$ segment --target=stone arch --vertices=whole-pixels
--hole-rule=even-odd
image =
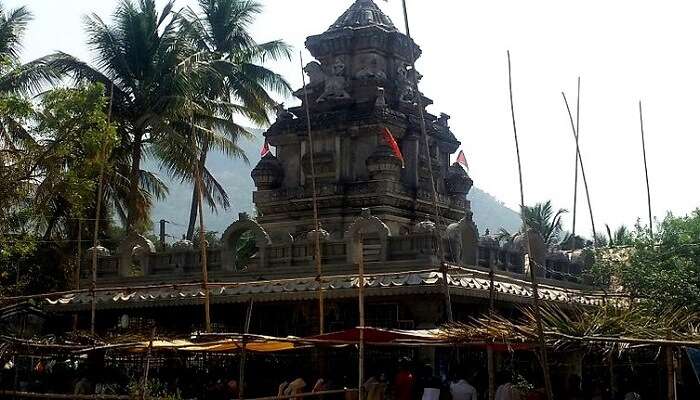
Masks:
[[[150,255],[155,254],[156,250],[154,245],[148,238],[136,233],[131,233],[119,244],[117,251],[119,262],[119,277],[141,276],[149,274],[149,263]]]
[[[379,253],[378,255],[379,261],[387,261],[388,238],[390,235],[390,230],[386,224],[377,217],[371,215],[370,209],[364,208],[360,216],[353,221],[346,233],[347,247],[348,245],[347,258],[348,262],[354,264],[359,262],[359,252],[361,235],[374,234],[378,235],[379,245]]]
[[[453,259],[466,266],[476,266],[478,261],[478,247],[479,235],[478,230],[470,215],[466,214],[459,222],[451,224],[447,227],[446,232],[447,239],[449,243],[449,248]]]
[[[254,235],[256,246],[258,250],[258,259],[261,266],[265,264],[266,258],[266,248],[272,244],[269,234],[264,230],[262,226],[255,221],[249,218],[247,214],[241,213],[239,216],[239,220],[230,225],[222,235],[222,261],[224,270],[231,271],[238,271],[241,266],[237,264],[236,244],[245,233],[250,232]]]

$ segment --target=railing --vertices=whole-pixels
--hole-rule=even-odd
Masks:
[[[124,266],[120,265],[124,260],[117,256],[99,257],[98,278],[153,278],[179,276],[183,278],[201,274],[200,254],[197,249],[174,249],[164,252],[134,257],[126,260],[134,265]],[[291,243],[275,244],[259,249],[243,268],[236,270],[233,265],[224,265],[225,253],[226,249],[214,248],[208,250],[208,269],[212,274],[223,273],[242,273],[246,271],[258,273],[272,273],[276,271],[292,271],[296,268],[306,268],[313,263],[314,251],[314,243],[304,240]],[[438,240],[432,233],[422,233],[400,236],[388,236],[386,243],[386,252],[382,252],[382,242],[377,239],[368,238],[364,244],[365,261],[388,263],[396,262],[421,261],[426,265],[434,264],[439,261]],[[492,262],[496,271],[517,274],[524,274],[523,255],[519,252],[508,248],[479,245],[476,250],[477,258],[475,267],[490,268]],[[545,278],[557,280],[576,282],[582,271],[582,266],[560,258],[548,258],[544,270],[539,273]],[[349,266],[348,255],[348,242],[335,239],[322,242],[322,261],[325,268],[341,268]],[[443,244],[447,261],[457,264],[461,264],[460,250],[444,239]],[[82,267],[84,279],[89,276],[89,260],[85,260]],[[386,261],[380,258],[385,253]]]

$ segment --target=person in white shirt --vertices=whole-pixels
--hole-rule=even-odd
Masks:
[[[468,383],[466,379],[462,378],[450,384],[450,392],[453,400],[477,400],[477,390],[473,386]]]
[[[501,384],[497,389],[495,396],[495,400],[520,400],[521,398],[519,391],[515,388],[511,382],[510,376],[507,372],[502,372],[497,380]]]

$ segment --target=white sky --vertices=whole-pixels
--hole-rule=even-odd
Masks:
[[[525,195],[527,204],[551,199],[556,207],[572,209],[573,172],[575,147],[560,91],[564,90],[575,104],[576,78],[582,76],[581,142],[598,230],[604,232],[604,225],[632,224],[647,213],[637,103],[641,98],[645,105],[645,120],[654,216],[663,216],[667,210],[683,215],[700,205],[700,188],[694,175],[700,142],[695,114],[699,108],[700,58],[697,51],[700,25],[696,23],[700,8],[698,1],[604,0],[489,0],[409,0],[412,34],[424,52],[417,68],[425,75],[420,89],[436,102],[430,111],[450,113],[452,129],[463,144],[476,184],[517,210],[519,195],[507,86],[506,50],[510,49],[513,58],[515,101],[524,167]],[[36,16],[26,39],[25,59],[37,58],[56,49],[90,60],[80,18],[93,11],[109,21],[116,0],[4,0],[8,8],[26,4]],[[266,9],[253,28],[258,41],[282,38],[299,50],[307,36],[323,32],[351,4],[352,0],[261,0]],[[296,87],[302,86],[298,60],[271,65]],[[400,0],[377,1],[403,30]],[[590,234],[590,226],[581,185],[577,232]],[[197,0],[178,0],[178,6],[194,5]],[[304,50],[305,63],[311,56]]]

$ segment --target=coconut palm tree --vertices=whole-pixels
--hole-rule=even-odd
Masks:
[[[268,114],[277,106],[270,93],[285,95],[291,94],[291,87],[283,77],[263,66],[264,62],[290,58],[290,47],[285,43],[279,40],[258,44],[249,33],[250,26],[262,9],[261,4],[247,0],[199,0],[199,12],[189,8],[183,21],[183,29],[189,33],[197,46],[198,54],[206,55],[212,67],[224,78],[220,81],[213,81],[209,88],[209,96],[235,105],[235,112],[242,115],[254,123],[261,126],[269,124]],[[221,187],[207,171],[208,178],[205,182],[205,191],[209,205],[214,209],[217,203],[225,208],[229,206],[228,197]],[[198,206],[198,197],[195,188],[193,192],[187,236],[190,241],[193,236]],[[206,171],[206,157],[212,145],[208,140],[201,143],[198,165],[199,170]],[[248,138],[252,135],[242,126],[236,124],[230,132],[230,140],[235,144],[241,137]],[[186,170],[174,170],[174,174],[186,179],[191,172]],[[246,159],[245,155],[236,145],[236,152],[231,155]],[[214,201],[213,193],[220,193],[219,201]]]
[[[110,24],[94,14],[84,18],[89,45],[95,54],[94,64],[90,64],[60,51],[41,60],[50,70],[71,76],[78,82],[98,82],[103,84],[112,97],[113,120],[117,124],[120,141],[111,158],[123,161],[114,164],[130,166],[128,168],[115,170],[113,178],[118,180],[126,198],[126,204],[117,203],[117,212],[124,219],[128,230],[133,230],[147,219],[153,196],[163,195],[168,191],[163,183],[153,174],[142,171],[141,166],[145,156],[168,154],[156,150],[164,143],[180,140],[183,125],[190,125],[191,103],[202,98],[195,93],[201,89],[201,80],[180,66],[192,56],[195,50],[189,37],[180,29],[181,15],[173,11],[174,1],[167,2],[161,10],[157,8],[155,0],[120,0]],[[211,107],[203,104],[197,108],[197,118],[218,120],[211,113]]]
[[[533,206],[527,206],[523,207],[522,212],[527,227],[534,230],[540,234],[548,248],[560,244],[560,238],[563,230],[562,225],[562,218],[568,211],[564,209],[560,209],[555,212],[550,200],[543,203],[538,203]],[[505,229],[501,229],[497,236],[500,241],[510,241],[514,236]]]

